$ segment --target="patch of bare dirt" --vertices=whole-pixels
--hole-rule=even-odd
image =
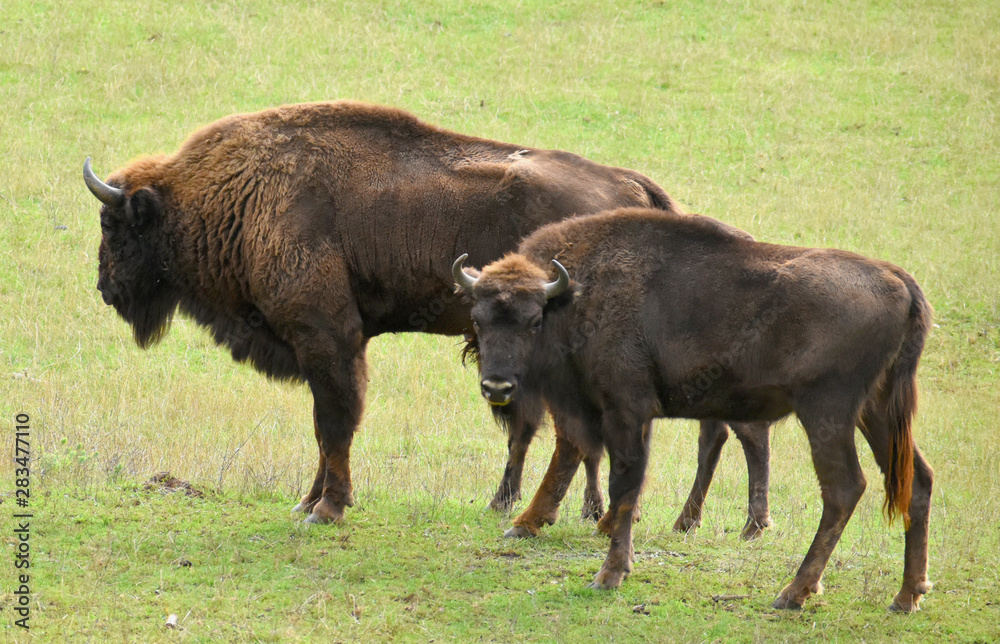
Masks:
[[[178,492],[182,492],[187,496],[200,498],[204,496],[203,492],[191,486],[191,484],[172,476],[169,472],[161,472],[154,475],[144,484],[143,489],[148,492],[157,491],[164,494],[169,494]]]

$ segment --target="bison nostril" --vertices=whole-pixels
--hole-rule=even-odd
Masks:
[[[517,385],[506,380],[488,379],[484,379],[481,383],[481,391],[483,396],[492,404],[505,404],[510,402]]]

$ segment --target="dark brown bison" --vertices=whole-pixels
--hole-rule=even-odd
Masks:
[[[362,410],[366,381],[365,349],[368,339],[381,333],[409,331],[455,334],[469,331],[468,308],[454,295],[449,261],[438,254],[442,246],[469,251],[474,261],[486,263],[515,247],[521,238],[541,225],[571,215],[627,205],[677,210],[675,202],[650,179],[634,171],[603,166],[569,153],[528,148],[458,134],[433,127],[400,110],[352,102],[293,105],[225,118],[196,131],[176,153],[137,159],[101,182],[85,162],[84,177],[91,192],[102,202],[98,290],[132,327],[137,344],[145,348],[162,338],[177,308],[210,329],[216,341],[229,347],[235,360],[246,361],[273,378],[306,380],[314,395],[314,423],[320,456],[314,484],[296,508],[309,513],[309,522],[339,520],[352,498],[348,450]],[[521,464],[542,410],[511,430],[511,459],[495,504],[506,506],[519,493]]]
[[[381,333],[408,331],[455,334],[469,331],[468,307],[454,296],[449,262],[438,255],[441,247],[468,250],[476,263],[487,263],[514,247],[523,236],[550,221],[624,205],[679,210],[674,201],[650,179],[633,171],[599,165],[569,153],[528,148],[458,134],[433,127],[400,110],[351,102],[294,105],[222,119],[194,133],[175,154],[142,158],[113,173],[106,184],[84,163],[84,180],[102,204],[98,290],[132,327],[139,346],[146,347],[163,337],[177,308],[210,329],[216,341],[229,347],[235,360],[246,360],[273,378],[307,380],[314,397],[314,425],[320,456],[315,482],[296,509],[309,513],[308,522],[339,520],[352,499],[348,450],[361,413],[366,383],[365,349],[368,339]],[[508,464],[492,506],[506,510],[519,495],[524,456],[544,410],[525,410],[510,428]],[[706,443],[721,445],[726,427],[706,424]],[[588,512],[598,513],[602,506],[594,462],[594,490]],[[695,495],[684,528],[697,521],[702,498]],[[766,463],[766,445],[747,458]]]
[[[807,432],[822,493],[823,511],[818,532],[797,574],[773,604],[778,608],[799,608],[811,594],[820,592],[825,565],[866,486],[855,449],[855,425],[861,428],[884,475],[888,517],[902,516],[907,529],[902,587],[891,608],[913,612],[931,586],[926,577],[932,471],[912,439],[911,426],[917,395],[915,372],[930,325],[931,309],[914,279],[899,267],[842,251],[788,247],[759,243],[710,217],[628,208],[547,225],[527,238],[517,251],[487,266],[478,275],[462,272],[462,256],[454,265],[455,280],[474,303],[470,313],[476,326],[483,394],[500,416],[508,402],[539,397],[550,409],[561,434],[549,473],[556,480],[577,468],[579,454],[606,447],[610,455],[610,507],[599,525],[612,538],[609,553],[591,587],[616,588],[633,568],[632,521],[647,465],[652,419],[664,417],[770,422],[795,412]],[[710,387],[693,386],[705,374],[712,374]],[[542,489],[540,495],[564,492]]]

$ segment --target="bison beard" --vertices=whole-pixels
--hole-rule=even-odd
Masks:
[[[170,329],[173,313],[176,308],[176,303],[172,304],[165,297],[151,301],[151,305],[140,307],[130,307],[130,312],[121,314],[127,322],[131,316],[134,340],[141,348],[146,349],[160,341]]]
[[[224,118],[194,133],[176,153],[141,158],[112,173],[105,184],[85,163],[84,178],[90,192],[102,202],[102,241],[98,289],[132,327],[137,342],[145,348],[164,336],[176,307],[210,329],[215,340],[271,377],[306,380],[314,398],[314,429],[320,454],[314,482],[297,507],[313,522],[338,521],[352,502],[349,449],[361,414],[366,385],[366,341],[382,333],[418,331],[452,335],[470,331],[467,305],[441,295],[452,290],[450,262],[441,257],[442,250],[467,250],[475,263],[485,264],[515,247],[522,237],[548,222],[622,206],[641,206],[680,211],[662,188],[638,172],[599,165],[571,153],[529,148],[444,131],[393,108],[343,101],[288,106]],[[493,504],[504,510],[520,495],[520,466],[543,410],[521,410],[510,428],[510,462]]]
[[[490,405],[490,410],[495,421],[507,435],[511,434],[512,428],[516,427],[520,421],[521,415],[519,411],[525,404],[521,398],[506,405]],[[467,334],[461,353],[462,366],[466,366],[470,362],[478,368],[479,364],[479,349],[477,337],[473,334]]]
[[[504,432],[509,436],[519,424],[523,416],[521,410],[526,408],[525,400],[520,399],[516,402],[512,402],[504,405],[490,405],[490,409],[493,419]]]
[[[106,204],[102,209],[102,240],[99,250],[99,276],[98,287],[106,304],[112,304],[120,316],[131,325],[136,343],[145,349],[159,341],[169,330],[173,314],[178,304],[179,296],[166,280],[162,255],[157,245],[150,244],[149,240],[159,234],[158,222],[148,218],[149,213],[157,208],[147,191],[140,191],[129,200],[120,216],[116,216]]]

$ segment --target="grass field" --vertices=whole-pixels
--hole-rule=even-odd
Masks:
[[[247,2],[4,1],[0,7],[0,404],[5,449],[13,453],[15,414],[31,417],[31,631],[13,626],[17,584],[13,463],[1,471],[0,637],[6,641],[577,641],[585,639],[624,641],[997,641],[1000,637],[1000,387],[1000,7],[994,1],[602,2]],[[367,414],[352,450],[356,503],[343,525],[305,528],[287,513],[313,474],[316,451],[306,388],[272,383],[232,359],[189,320],[177,319],[165,342],[144,353],[95,289],[99,209],[80,178],[85,155],[102,177],[139,154],[174,150],[192,129],[225,115],[284,103],[335,98],[393,104],[449,129],[539,147],[566,149],[652,176],[690,211],[715,216],[772,242],[843,248],[894,262],[915,275],[934,307],[936,325],[923,356],[917,439],[937,473],[931,521],[930,576],[936,587],[915,616],[886,614],[902,572],[903,530],[881,519],[881,479],[867,449],[859,449],[870,486],[827,568],[826,589],[800,612],[774,612],[769,605],[802,560],[819,519],[820,500],[803,433],[792,418],[774,431],[771,505],[776,525],[755,543],[741,542],[747,478],[739,448],[727,447],[697,535],[669,531],[694,475],[697,431],[693,422],[658,421],[641,522],[635,529],[637,565],[620,592],[585,591],[606,553],[607,541],[579,518],[580,481],[571,488],[560,522],[527,543],[500,539],[510,519],[484,511],[500,476],[507,445],[477,393],[474,370],[461,368],[456,339],[401,335],[373,340]],[[543,429],[529,454],[524,492],[533,493],[551,453],[551,432]],[[144,489],[144,481],[166,470],[205,493],[199,497]],[[177,614],[179,629],[164,628],[169,614]]]

